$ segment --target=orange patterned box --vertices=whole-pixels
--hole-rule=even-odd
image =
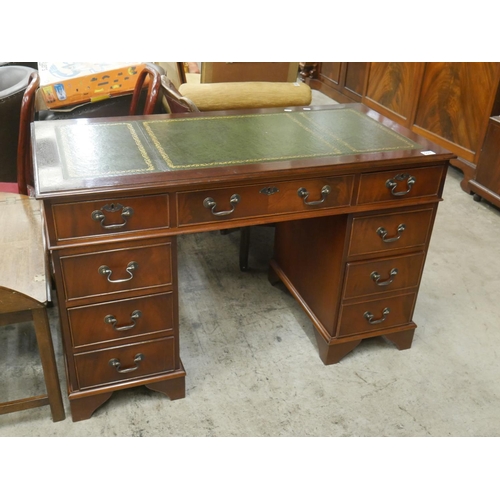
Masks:
[[[146,63],[88,63],[66,62],[39,62],[38,67],[40,78],[40,92],[47,108],[53,109],[72,106],[103,99],[113,96],[132,92],[139,74],[144,67]]]

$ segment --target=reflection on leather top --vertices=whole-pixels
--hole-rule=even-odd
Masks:
[[[131,123],[107,123],[105,124],[93,124],[84,126],[78,125],[65,125],[56,128],[58,142],[61,146],[63,158],[64,178],[86,177],[86,178],[133,174],[156,170],[147,151],[137,132]]]

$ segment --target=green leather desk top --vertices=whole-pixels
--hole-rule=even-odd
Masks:
[[[252,163],[354,154],[392,150],[420,148],[419,145],[400,135],[353,109],[341,109],[337,110],[309,111],[294,113],[281,112],[273,114],[244,115],[171,120],[148,123],[143,123],[148,135],[170,169],[187,168],[197,168]]]
[[[404,150],[423,149],[421,145],[381,124],[360,111],[347,107],[288,112],[282,111],[260,114],[181,117],[173,119],[135,119],[112,120],[35,122],[35,157],[39,178],[39,191],[43,192],[63,183],[69,189],[77,179],[92,179],[155,172],[174,171],[313,158],[341,156]]]

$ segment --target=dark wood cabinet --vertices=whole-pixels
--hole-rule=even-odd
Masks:
[[[369,67],[369,63],[359,62],[350,63],[328,62],[318,63],[313,81],[308,81],[311,87],[319,90],[338,102],[345,103],[361,102],[364,92],[366,75]]]
[[[297,79],[299,64],[292,62],[203,62],[201,65],[201,83],[236,82],[262,81],[271,82],[295,82]]]
[[[451,163],[464,172],[463,189],[470,193],[469,180],[474,178],[490,116],[500,115],[500,62],[372,62],[368,63],[317,63],[315,77],[307,80],[311,87],[323,92],[339,102],[361,102],[387,117],[455,153],[458,158]]]
[[[468,186],[470,191],[474,194],[475,201],[480,201],[481,197],[500,208],[500,116],[495,116],[490,118],[488,128],[481,153],[479,162],[477,166],[475,178],[470,181]]]

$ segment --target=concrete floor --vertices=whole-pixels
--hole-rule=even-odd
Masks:
[[[0,416],[0,436],[500,436],[500,345],[497,341],[500,326],[498,252],[500,245],[500,211],[484,202],[478,203],[460,189],[461,172],[450,167],[434,230],[414,316],[417,327],[412,348],[402,352],[380,338],[366,340],[337,365],[324,366],[318,356],[312,324],[283,286],[272,287],[267,280],[267,263],[272,253],[272,227],[253,227],[249,273],[238,271],[238,234],[205,233],[179,237],[180,325],[181,355],[187,374],[185,399],[174,401],[142,387],[118,392],[87,421],[72,423],[67,397],[56,307],[50,313],[67,416],[64,421],[53,424],[48,407]],[[0,401],[23,397],[45,391],[31,325],[0,328],[0,365],[2,369]]]

